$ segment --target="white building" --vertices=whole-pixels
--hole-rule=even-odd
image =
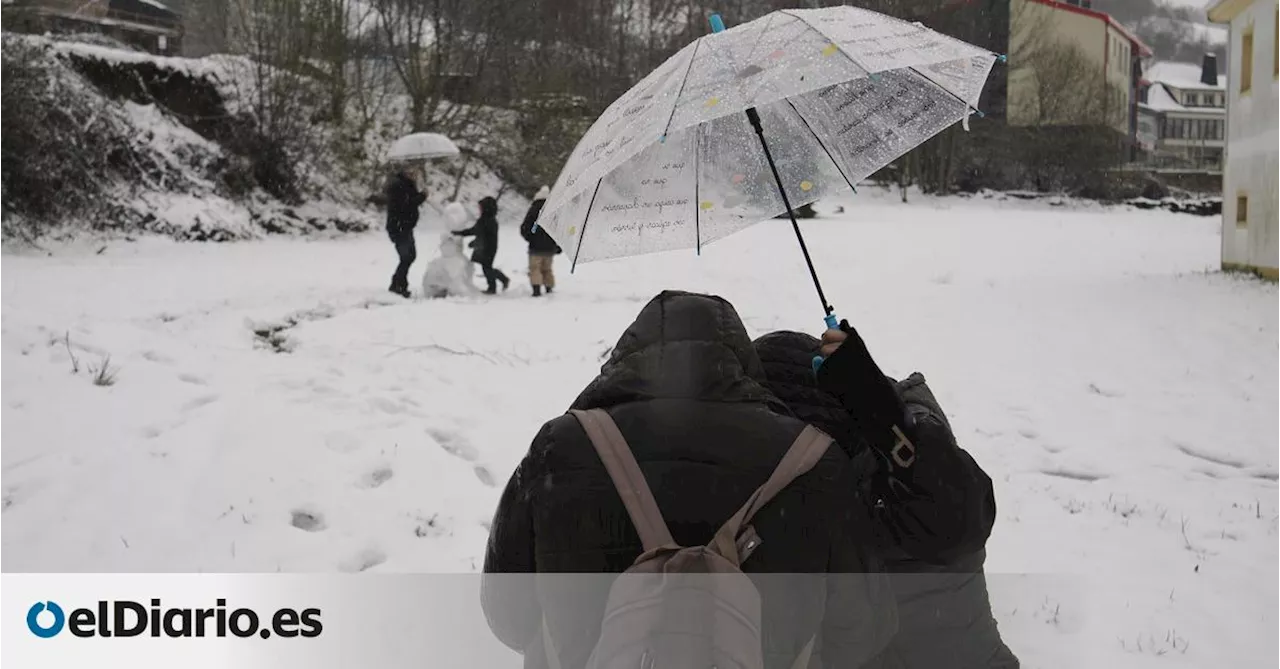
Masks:
[[[1225,143],[1226,103],[1227,87],[1225,77],[1219,76],[1216,58],[1211,54],[1206,54],[1200,66],[1186,63],[1164,62],[1154,64],[1143,74],[1139,96],[1137,142],[1147,155],[1145,162],[1160,167],[1216,172],[1221,170]]]
[[[1223,268],[1252,271],[1273,280],[1277,278],[1278,240],[1277,236],[1278,186],[1278,77],[1280,70],[1277,30],[1280,26],[1276,0],[1218,0],[1208,10],[1209,20],[1229,25],[1230,31],[1227,108],[1226,165],[1224,176],[1223,220],[1221,257]]]

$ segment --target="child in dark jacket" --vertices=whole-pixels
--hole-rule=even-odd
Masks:
[[[549,187],[543,186],[535,195],[520,228],[521,235],[528,243],[529,265],[529,273],[533,297],[540,297],[544,289],[548,295],[553,291],[555,284],[553,269],[554,256],[563,251],[559,245],[544,228],[537,226],[537,220],[549,194]]]
[[[492,197],[485,197],[479,201],[480,215],[475,224],[469,228],[451,233],[460,236],[474,236],[472,262],[480,265],[487,283],[487,288],[484,292],[491,295],[496,293],[496,282],[501,282],[504,292],[509,286],[510,280],[504,273],[493,267],[498,245],[497,201]]]

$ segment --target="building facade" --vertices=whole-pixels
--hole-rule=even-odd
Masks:
[[[1216,56],[1207,53],[1200,66],[1184,63],[1156,63],[1148,69],[1140,82],[1137,143],[1142,152],[1141,163],[1158,169],[1221,173],[1225,143],[1227,79],[1219,75]]]
[[[1280,51],[1277,39],[1278,17],[1276,0],[1219,0],[1208,9],[1209,20],[1230,26],[1225,161],[1221,261],[1223,269],[1252,271],[1275,281],[1277,275],[1278,165],[1278,77],[1280,73]]]
[[[1108,14],[1092,9],[1088,0],[1011,0],[1008,99],[1008,115],[1010,125],[1107,126],[1132,141],[1137,131],[1136,105],[1141,61],[1153,53],[1142,41]],[[1063,68],[1065,60],[1071,60],[1073,67]]]
[[[159,0],[13,0],[3,3],[4,30],[33,34],[54,33],[97,33],[152,53],[171,56],[180,52],[183,33],[181,15]]]

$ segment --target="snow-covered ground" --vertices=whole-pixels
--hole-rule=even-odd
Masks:
[[[395,258],[382,232],[339,240],[274,239],[234,244],[183,244],[153,239],[59,248],[52,256],[5,254],[3,261],[3,568],[7,571],[476,571],[498,493],[541,423],[562,412],[642,305],[663,287],[715,292],[735,303],[753,335],[780,328],[820,331],[821,314],[788,224],[770,221],[703,249],[584,265],[572,277],[562,256],[558,292],[530,300],[521,245],[512,227],[503,228],[499,267],[516,277],[509,292],[492,298],[404,302],[384,292]],[[832,303],[860,329],[888,373],[924,372],[951,415],[960,439],[996,481],[1000,517],[988,549],[994,606],[1006,638],[1028,666],[1275,666],[1277,613],[1277,288],[1216,272],[1219,220],[1158,212],[961,199],[897,201],[868,191],[843,202],[846,212],[802,223]],[[89,370],[107,357],[118,372],[113,386],[94,386]],[[416,288],[438,231],[418,233],[422,254],[410,283]]]

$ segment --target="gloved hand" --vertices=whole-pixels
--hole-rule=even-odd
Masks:
[[[826,359],[816,372],[819,387],[837,397],[854,422],[858,436],[867,440],[878,452],[891,457],[899,467],[909,467],[914,461],[914,449],[907,437],[911,428],[909,414],[893,383],[879,368],[856,330],[844,319],[838,329],[827,330],[822,336],[821,352]]]

